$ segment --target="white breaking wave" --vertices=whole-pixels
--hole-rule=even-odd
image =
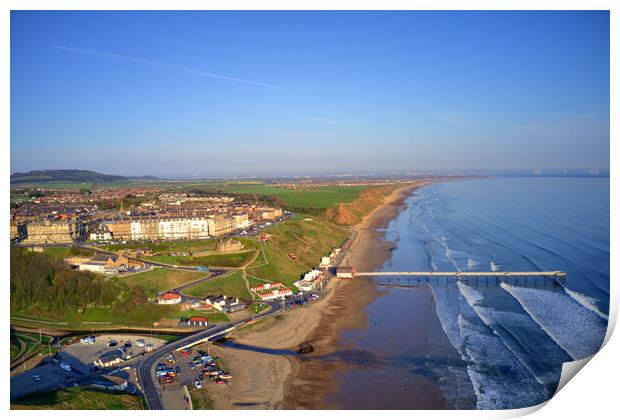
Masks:
[[[501,287],[511,294],[521,305],[526,312],[530,315],[551,338],[575,360],[583,359],[594,354],[600,349],[608,325],[599,315],[582,305],[567,294],[549,290],[518,287],[505,283],[501,283]]]
[[[491,271],[495,272],[500,270],[501,269],[501,265],[496,264],[494,261],[491,261],[490,266]]]
[[[471,258],[468,258],[467,265],[468,268],[473,268],[479,265],[479,262]]]
[[[503,409],[527,407],[544,401],[546,397],[544,389],[539,383],[510,351],[506,347],[500,338],[481,321],[463,297],[460,314],[457,321],[460,328],[460,334],[464,341],[465,359],[468,365],[468,373],[477,397],[477,409]],[[479,294],[473,295],[474,299],[481,298]],[[505,372],[510,372],[509,376]]]
[[[518,333],[520,328],[536,329],[536,323],[525,313],[517,313],[498,310],[485,305],[483,295],[473,287],[459,281],[457,285],[459,290],[470,306],[486,326],[494,332],[502,341],[511,354],[518,359],[539,384],[549,389],[559,378],[555,372],[540,366],[540,353],[544,353],[543,348],[533,348],[529,346],[522,347],[520,340],[524,340]],[[557,359],[551,352],[547,352],[548,357],[553,360]],[[562,359],[556,360],[558,365],[566,361],[566,356]],[[560,350],[553,345],[556,354]],[[544,332],[540,331],[540,335],[544,336]],[[516,330],[512,328],[518,326]]]
[[[579,303],[588,309],[594,312],[606,321],[608,321],[608,315],[602,312],[596,304],[597,300],[589,296],[584,295],[580,293],[567,288],[567,287],[563,286],[566,293],[574,299]]]

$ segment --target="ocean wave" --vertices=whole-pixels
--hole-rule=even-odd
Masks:
[[[499,337],[512,356],[516,357],[519,361],[546,391],[546,399],[550,398],[556,390],[560,377],[562,363],[570,361],[570,357],[550,339],[526,313],[520,311],[516,312],[509,310],[507,306],[501,305],[501,310],[485,302],[485,296],[478,290],[471,286],[461,282],[456,282],[459,290],[481,321]],[[502,289],[498,288],[494,290],[485,288],[485,292],[492,292],[495,296],[499,293],[511,299]],[[514,307],[518,308],[518,304],[514,303]]]
[[[592,311],[598,315],[606,321],[608,321],[608,315],[602,312],[597,305],[597,299],[585,295],[575,291],[563,286],[564,289],[567,294],[583,306]]]
[[[607,329],[607,322],[597,314],[584,306],[566,293],[543,289],[525,288],[502,283],[501,287],[507,291],[520,303],[523,308],[558,345],[575,360],[583,359],[594,354],[600,349]]]
[[[471,385],[467,385],[467,379],[460,376],[458,384],[452,383],[452,392],[456,386],[475,392],[476,407],[480,409],[500,409],[525,407],[543,402],[548,395],[539,383],[507,349],[500,339],[482,322],[463,298],[455,284],[450,285],[429,285],[435,301],[436,311],[443,330],[452,346],[459,352],[466,365],[467,377]],[[473,292],[474,299],[481,300],[483,295]]]
[[[458,317],[458,323],[464,342],[464,349],[467,356],[468,373],[477,397],[477,409],[506,409],[527,407],[543,402],[547,397],[547,392],[520,362],[509,350],[498,336],[482,322],[468,303],[464,302],[461,306],[461,312]],[[481,295],[474,295],[474,299],[479,299]]]
[[[501,265],[498,264],[493,261],[491,261],[490,266],[490,270],[494,272],[502,270],[501,269]]]

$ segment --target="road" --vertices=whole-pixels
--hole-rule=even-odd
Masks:
[[[216,336],[224,333],[231,328],[235,328],[253,319],[260,319],[275,315],[280,312],[281,308],[279,303],[275,302],[267,302],[270,306],[269,310],[255,316],[244,319],[235,323],[229,323],[213,326],[197,333],[186,337],[158,348],[148,355],[137,360],[133,366],[136,370],[139,382],[141,384],[144,397],[148,408],[154,410],[160,410],[165,409],[160,387],[156,379],[154,368],[157,363],[166,355],[171,352],[205,339],[211,336]]]
[[[178,286],[173,289],[175,293],[180,294],[184,301],[196,301],[200,299],[200,298],[194,296],[190,296],[183,293],[184,290],[192,287],[202,283],[217,279],[228,273],[233,270],[228,269],[228,270],[221,269],[212,271],[209,275],[185,284]],[[170,290],[166,290],[159,293],[161,295],[169,291]]]

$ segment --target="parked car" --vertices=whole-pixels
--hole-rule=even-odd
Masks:
[[[117,341],[113,339],[107,342],[107,346],[109,347],[113,347],[117,345],[118,345],[118,341]]]
[[[40,381],[41,381],[42,377],[39,375],[36,374],[31,376],[33,380],[37,382]]]
[[[72,370],[70,366],[69,364],[68,366],[68,364],[64,362],[60,364],[60,367],[64,370],[68,372],[70,372]]]
[[[95,342],[95,337],[93,336],[88,336],[80,339],[80,341],[81,343],[86,345],[90,344],[94,344]]]

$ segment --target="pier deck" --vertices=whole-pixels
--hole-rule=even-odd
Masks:
[[[413,284],[417,285],[419,282],[430,281],[444,281],[447,283],[452,281],[473,282],[483,281],[489,284],[489,281],[513,283],[538,284],[540,280],[543,282],[550,281],[558,284],[563,285],[566,279],[567,274],[562,271],[482,271],[477,272],[471,271],[464,272],[432,271],[388,271],[356,272],[353,267],[346,267],[342,274],[338,276],[346,278],[363,277],[378,277],[377,281],[381,284],[389,284],[393,287],[409,287]]]
[[[514,271],[510,272],[502,272],[498,271],[486,272],[438,272],[434,271],[406,272],[382,272],[355,272],[354,276],[387,276],[430,277],[453,277],[457,278],[462,277],[509,277],[513,276],[524,277],[565,277],[567,273],[560,271],[528,271],[518,272]]]

